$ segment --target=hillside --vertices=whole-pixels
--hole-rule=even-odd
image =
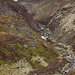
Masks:
[[[16,2],[12,0],[0,0],[0,75],[69,75],[69,74],[73,75],[75,71],[75,1],[73,0],[19,0]]]
[[[24,6],[25,6],[28,11],[33,17],[37,22],[41,24],[40,27],[40,34],[42,38],[54,46],[55,49],[60,52],[62,56],[66,58],[70,63],[69,63],[65,65],[63,70],[57,71],[55,72],[54,70],[55,75],[57,74],[58,75],[62,75],[62,73],[70,72],[68,73],[69,75],[71,71],[75,71],[75,63],[74,65],[75,61],[75,0],[41,0],[43,1],[34,0],[36,1],[32,0],[28,0],[26,1],[24,0],[19,2]],[[39,75],[40,74],[43,72],[45,74],[51,74],[49,73],[50,67],[48,66],[44,68],[36,71],[30,72],[32,73],[31,75],[35,74],[35,73]],[[71,73],[71,74],[75,74],[73,73],[75,72]],[[56,73],[57,72],[59,73]]]
[[[58,56],[60,56],[59,52],[57,51],[56,50],[53,46],[41,38],[39,34],[38,35],[39,31],[39,24],[35,21],[34,21],[32,17],[27,11],[23,5],[22,7],[22,5],[11,0],[1,0],[0,3],[0,75],[27,75],[30,71],[34,71],[36,69],[41,69],[43,67],[49,66],[47,65],[55,59],[58,59]],[[61,59],[61,63],[62,61],[64,59]],[[65,64],[64,62],[63,65]],[[65,61],[66,63],[66,60]],[[59,67],[58,68],[59,70]]]
[[[75,1],[73,0],[61,0],[63,1],[59,0],[44,0],[40,2],[36,0],[34,1],[33,3],[33,0],[28,0],[26,1],[22,0],[24,1],[20,2],[24,7],[25,5],[29,13],[33,16],[35,20],[41,24],[42,24],[41,27],[42,28],[44,28],[44,31],[40,33],[44,36],[47,37],[50,37],[47,39],[52,39],[63,43],[70,44],[74,47],[75,45],[75,38],[74,40],[75,36]],[[36,1],[38,2],[36,3],[35,1]],[[31,9],[28,9],[29,8]],[[48,35],[49,33],[49,36]]]

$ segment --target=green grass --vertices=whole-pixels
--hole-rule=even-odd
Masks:
[[[0,60],[0,65],[4,64],[5,62],[2,60]]]

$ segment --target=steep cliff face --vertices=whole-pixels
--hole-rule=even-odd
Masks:
[[[59,54],[55,49],[56,48],[52,48],[54,47],[52,46],[47,42],[42,39],[39,35],[39,34],[36,33],[36,30],[38,33],[39,28],[38,23],[35,21],[33,19],[29,13],[27,11],[24,6],[20,5],[20,4],[15,2],[11,0],[0,0],[0,75],[12,75],[10,74],[17,75],[27,75],[29,72],[30,71],[44,67],[46,67],[50,61],[51,61],[55,58],[58,58]]]

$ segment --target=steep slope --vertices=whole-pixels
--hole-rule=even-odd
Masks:
[[[26,0],[23,0],[21,3],[21,4],[26,6],[27,5],[27,9],[28,7],[32,6],[32,8],[31,9],[28,9],[29,13],[31,13],[31,14],[35,14],[34,19],[38,21],[43,21],[51,17],[50,16],[52,16],[56,12],[56,10],[61,9],[63,6],[71,2],[71,1],[74,1],[74,0],[63,0],[63,1],[62,0],[43,0],[40,2],[36,0],[32,1],[32,0],[27,0],[27,1]],[[37,1],[37,3],[35,1]],[[28,5],[27,5],[28,4]]]
[[[37,33],[39,32],[38,29],[39,27],[37,22],[33,20],[33,19],[27,11],[24,6],[20,5],[20,4],[15,2],[11,0],[0,0],[0,75],[12,75],[10,74],[17,75],[26,75],[30,72],[28,71],[33,71],[33,70],[41,68],[40,69],[43,67],[46,67],[54,58],[58,58],[59,54],[55,49],[56,48],[52,48],[54,47],[52,46],[47,42],[42,39]]]
[[[63,68],[61,71],[56,71],[57,73],[57,75],[62,75],[62,73],[71,72],[69,71],[74,71],[75,69],[75,0],[44,0],[40,2],[39,1],[37,2],[38,3],[34,2],[38,0],[35,0],[33,3],[32,0],[28,1],[30,0],[26,1],[21,2],[22,5],[26,6],[26,7],[29,12],[34,18],[35,20],[41,24],[40,26],[40,30],[41,34],[40,32],[41,37],[52,44],[55,48],[55,49],[59,51],[63,57],[67,58],[67,60],[71,63],[67,63]],[[32,73],[31,75],[35,74],[39,74],[38,75],[42,73],[46,74],[50,74],[50,70],[49,72],[50,66],[46,66],[48,67],[35,71],[31,72]],[[31,9],[30,7],[31,5]]]
[[[53,14],[53,17],[47,25],[50,29],[51,31],[52,29],[52,35],[54,39],[60,42],[72,45],[73,44],[74,46],[75,42],[75,22],[74,24],[75,18],[75,1],[73,2],[72,2],[68,4],[61,9],[57,11],[56,10],[55,17]]]
[[[39,3],[40,4],[45,0],[19,0],[18,2],[24,6],[25,6],[29,13],[33,15],[34,17],[35,13],[35,10],[37,10],[38,5],[39,7]],[[37,9],[33,9],[35,8],[36,8]],[[32,12],[33,12],[33,13],[32,14]]]
[[[33,21],[33,17],[29,14],[28,13],[26,9],[25,9],[23,5],[22,7],[19,3],[18,6],[16,2],[12,3],[14,2],[11,0],[11,2],[8,0],[8,4],[10,8],[11,6],[11,9],[21,14],[28,23],[33,30],[37,30],[38,32],[39,25],[34,19]]]
[[[33,5],[32,8],[28,9],[29,12],[31,14],[34,16],[34,19],[43,25],[46,25],[44,26],[45,28],[44,30],[45,32],[42,33],[42,35],[46,36],[48,33],[46,34],[46,30],[48,32],[49,32],[49,36],[51,34],[53,34],[50,36],[50,40],[51,38],[51,36],[53,36],[52,38],[55,38],[53,39],[63,43],[72,44],[73,48],[75,45],[75,40],[74,42],[75,38],[74,40],[75,36],[75,1],[73,0],[44,0],[39,3],[39,0],[36,4],[35,0],[33,4],[32,0],[31,1],[27,0],[29,1],[25,1],[21,2],[21,4],[26,6],[26,5],[26,4],[30,4],[28,5],[27,5],[27,8],[31,7],[29,6],[30,5]],[[41,26],[42,27],[43,29],[43,26]]]

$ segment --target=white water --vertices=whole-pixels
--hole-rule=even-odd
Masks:
[[[45,40],[46,40],[46,37],[42,36],[40,37]]]

